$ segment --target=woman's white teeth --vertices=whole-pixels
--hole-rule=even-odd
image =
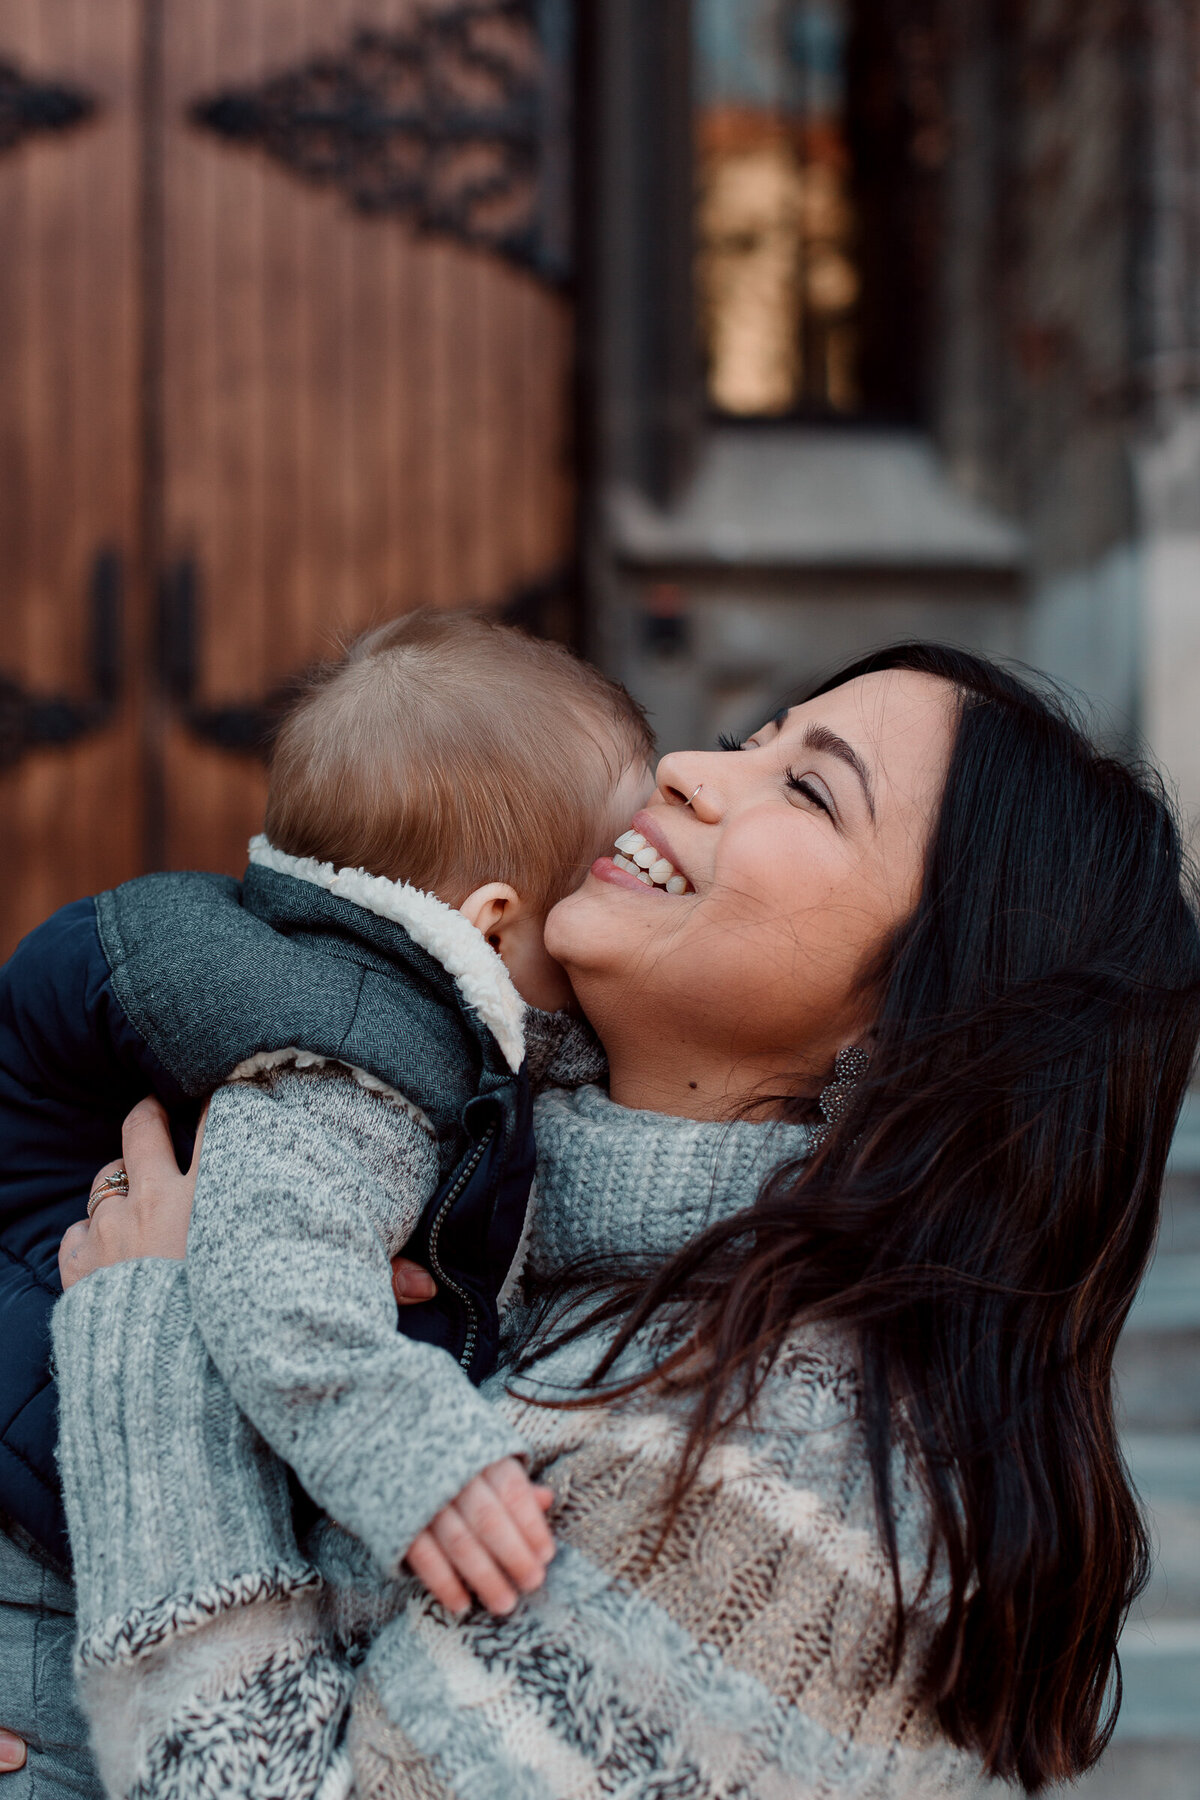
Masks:
[[[636,876],[643,884],[661,888],[673,895],[680,895],[690,891],[688,882],[665,857],[640,834],[630,829],[615,841],[613,860],[617,867]]]

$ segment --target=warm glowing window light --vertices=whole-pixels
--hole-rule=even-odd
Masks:
[[[847,0],[697,0],[698,276],[710,402],[720,412],[747,417],[781,416],[796,412],[853,413],[859,406],[856,308],[860,287],[845,116]]]

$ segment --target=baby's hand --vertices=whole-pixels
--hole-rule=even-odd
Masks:
[[[506,1614],[516,1606],[519,1592],[530,1593],[542,1584],[546,1565],[555,1553],[554,1539],[543,1516],[554,1500],[550,1489],[532,1483],[520,1462],[510,1457],[487,1468],[442,1509],[409,1548],[406,1559],[409,1569],[446,1608],[458,1614],[469,1606],[472,1592],[493,1614]]]

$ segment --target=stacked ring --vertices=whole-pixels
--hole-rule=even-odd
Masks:
[[[127,1170],[123,1166],[99,1179],[90,1192],[86,1215],[90,1220],[103,1199],[113,1194],[127,1196],[130,1190]]]

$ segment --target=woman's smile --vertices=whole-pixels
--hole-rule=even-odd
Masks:
[[[629,888],[645,888],[674,897],[694,892],[694,886],[675,860],[675,852],[653,817],[644,809],[636,814],[630,828],[615,840],[614,855],[598,858],[591,871],[598,879]]]

